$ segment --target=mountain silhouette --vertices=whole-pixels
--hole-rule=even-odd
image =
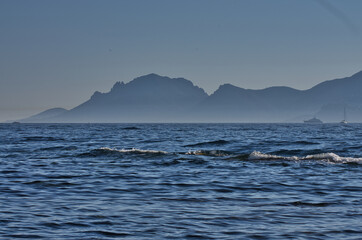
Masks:
[[[216,122],[232,122],[236,121],[257,122],[283,122],[289,120],[301,122],[303,119],[316,115],[322,118],[327,122],[336,122],[340,121],[344,106],[346,106],[354,111],[353,118],[354,121],[362,121],[362,112],[359,110],[362,105],[362,71],[350,77],[332,80],[323,82],[307,90],[299,90],[287,87],[274,87],[258,90],[254,90],[241,88],[228,84],[221,85],[207,100],[202,103],[200,115],[206,116]],[[335,106],[332,109],[331,105]]]
[[[30,122],[28,123],[37,122],[42,122],[47,119],[52,119],[63,114],[68,111],[69,110],[67,110],[63,108],[51,108],[53,109],[49,109],[37,114],[32,116],[25,119],[19,120],[22,122]]]
[[[95,92],[89,100],[62,115],[55,118],[54,120],[62,122],[153,122],[164,121],[162,122],[176,121],[179,119],[185,119],[185,112],[208,97],[204,90],[194,85],[191,81],[181,78],[173,78],[165,77],[154,74],[149,74],[135,79],[129,83],[117,82],[108,93]]]
[[[215,121],[227,122],[242,121],[255,122],[278,121],[282,121],[293,112],[294,112],[298,97],[301,93],[301,91],[287,87],[274,87],[258,90],[245,89],[228,84],[223,84],[214,93],[210,95],[208,99],[202,103],[201,109],[204,109],[199,113]]]
[[[337,122],[341,120],[341,115],[346,107],[351,110],[350,121],[362,121],[362,71],[350,77],[326,81],[319,84],[307,90],[299,90],[288,87],[279,86],[256,90],[242,88],[228,84],[223,84],[210,96],[206,94],[204,90],[196,86],[190,81],[183,78],[172,78],[151,74],[136,78],[128,83],[117,82],[108,93],[95,92],[89,100],[74,108],[51,116],[45,115],[37,115],[19,121],[34,122],[269,122],[300,121],[311,116],[316,115],[326,122]]]

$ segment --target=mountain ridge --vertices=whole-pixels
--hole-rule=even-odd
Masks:
[[[305,90],[300,90],[285,86],[274,86],[262,89],[247,89],[235,86],[229,83],[220,85],[216,91],[209,95],[201,88],[195,85],[189,80],[182,78],[171,78],[153,73],[138,77],[127,83],[117,81],[108,92],[102,93],[96,90],[88,100],[72,109],[55,116],[41,119],[37,121],[52,122],[212,122],[216,121],[225,122],[245,122],[278,122],[283,121],[301,116],[321,114],[327,109],[331,111],[332,107],[325,107],[331,105],[336,106],[347,105],[355,109],[362,108],[362,97],[359,93],[362,89],[362,70],[349,77],[325,81]],[[356,121],[362,121],[362,111],[355,116]],[[337,121],[330,116],[334,114],[329,113],[329,120]],[[19,121],[31,121],[30,117]],[[335,112],[339,111],[339,107],[335,107]]]

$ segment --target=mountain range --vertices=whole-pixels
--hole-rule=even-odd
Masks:
[[[343,119],[343,112],[346,108],[349,121],[362,122],[362,71],[349,77],[327,81],[321,83],[307,90],[299,90],[288,87],[272,87],[258,90],[246,89],[223,83],[213,94],[209,95],[201,88],[196,86],[190,81],[183,78],[172,78],[151,74],[139,77],[127,83],[121,82],[116,82],[110,91],[106,93],[95,92],[89,100],[70,110],[59,108],[51,109],[25,119],[19,120],[19,122],[137,122],[264,122],[300,122],[311,117],[316,116],[326,122],[337,122]]]

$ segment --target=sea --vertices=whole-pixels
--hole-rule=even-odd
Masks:
[[[316,239],[362,239],[362,124],[163,124],[0,124],[0,239]]]

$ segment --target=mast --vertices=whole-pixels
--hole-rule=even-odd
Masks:
[[[346,108],[344,105],[344,118],[341,122],[341,123],[346,124],[347,124],[346,115]]]

